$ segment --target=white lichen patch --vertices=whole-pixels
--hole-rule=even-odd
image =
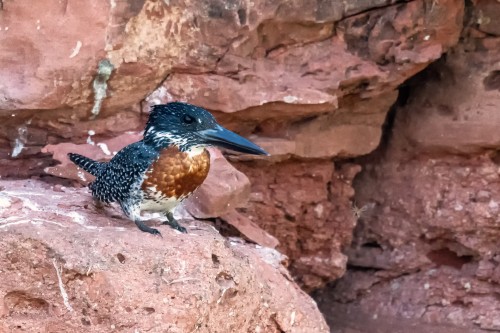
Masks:
[[[295,96],[289,95],[288,95],[284,97],[283,100],[286,103],[294,103],[299,100],[299,98]]]
[[[88,181],[87,180],[84,173],[82,171],[78,171],[77,175],[79,179],[83,181],[84,182]]]
[[[294,311],[292,311],[290,317],[290,326],[294,326],[296,317],[296,312]]]
[[[27,140],[27,132],[28,134],[27,128],[25,125],[18,127],[18,137],[14,140],[14,144],[13,149],[11,155],[14,158],[18,156],[22,151],[23,150]]]
[[[148,96],[146,97],[145,101],[150,105],[162,104],[162,103],[174,101],[173,97],[164,86],[160,86],[159,88],[154,91]]]
[[[323,217],[324,209],[323,205],[321,204],[317,204],[314,208],[315,217],[317,218],[321,218]]]
[[[108,148],[107,144],[103,143],[97,143],[97,145],[104,153],[105,154],[109,156],[110,154],[111,156],[111,153],[109,149]]]
[[[59,287],[62,298],[63,298],[63,302],[68,311],[72,312],[74,311],[72,307],[69,302],[69,298],[64,286],[62,279],[62,266],[58,267],[56,259],[54,257],[53,261],[53,265],[56,271]]]
[[[0,209],[5,209],[10,207],[11,206],[11,202],[10,198],[9,198],[5,196],[0,196]]]
[[[104,99],[107,95],[107,89],[108,87],[107,82],[114,68],[113,64],[107,59],[104,59],[99,62],[98,67],[97,74],[93,82],[94,98],[94,103],[93,107],[91,111],[92,115],[93,120],[99,113]]]
[[[9,226],[23,224],[32,222],[31,221],[26,219],[22,219],[13,222],[5,223],[5,221],[2,221],[2,223],[0,223],[0,229],[1,229],[5,228]]]
[[[91,145],[95,145],[95,143],[92,139],[92,136],[95,135],[95,131],[91,130],[90,131],[89,129],[88,134],[89,135],[86,141],[86,143]]]
[[[72,49],[72,53],[70,54],[69,58],[73,58],[78,55],[82,46],[82,43],[79,39],[76,43],[76,46]]]
[[[67,215],[73,219],[73,221],[81,225],[85,224],[85,219],[82,215],[75,211],[72,211],[67,214]]]

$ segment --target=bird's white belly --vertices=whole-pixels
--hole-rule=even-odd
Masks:
[[[140,206],[140,210],[142,211],[151,212],[166,212],[171,211],[183,200],[179,200],[175,198],[163,198],[158,200],[152,199],[145,199],[141,202]]]
[[[140,211],[153,212],[166,212],[171,211],[181,202],[183,198],[170,197],[166,197],[160,192],[156,190],[156,187],[151,187],[147,189],[149,190],[147,194],[142,200],[140,206]]]

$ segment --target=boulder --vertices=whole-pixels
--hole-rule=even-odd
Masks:
[[[217,149],[212,148],[210,151],[210,171],[205,181],[184,203],[185,207],[190,214],[196,218],[213,218],[221,216],[233,210],[246,204],[250,195],[250,182],[246,175],[234,168]]]
[[[0,330],[11,332],[19,330],[57,332],[65,331],[82,332],[95,331],[170,332],[212,331],[227,332],[243,331],[256,332],[330,332],[314,301],[293,282],[284,266],[285,257],[275,250],[245,243],[237,239],[223,239],[214,228],[199,222],[187,223],[188,233],[182,234],[168,227],[160,227],[163,238],[140,232],[132,222],[125,220],[111,207],[103,211],[96,211],[87,193],[80,189],[59,187],[49,188],[47,184],[37,181],[3,181],[0,196],[0,267],[2,278],[0,289]]]

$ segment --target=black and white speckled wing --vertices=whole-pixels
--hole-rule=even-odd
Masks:
[[[146,145],[143,141],[139,141],[128,146],[119,151],[110,161],[102,172],[90,186],[93,196],[100,201],[107,203],[119,201],[120,202],[128,200],[136,194],[134,193],[140,186],[145,173],[150,166],[158,157],[158,152]]]

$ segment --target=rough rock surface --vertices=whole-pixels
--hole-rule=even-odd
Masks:
[[[498,286],[499,279],[497,267],[499,263],[498,240],[500,233],[498,216],[500,199],[499,185],[500,179],[500,167],[488,155],[468,159],[451,156],[447,158],[431,159],[419,159],[403,162],[398,158],[392,158],[381,163],[365,164],[366,171],[356,181],[356,200],[368,208],[362,213],[352,246],[347,252],[351,269],[336,285],[330,296],[337,302],[339,311],[358,309],[363,313],[375,316],[396,318],[401,317],[431,323],[448,324],[466,328],[478,327],[490,330],[500,330],[500,323],[493,314],[500,312],[500,302],[496,299],[500,290]]]
[[[364,169],[354,183],[356,201],[363,207],[351,245],[347,251],[349,269],[344,277],[315,296],[332,326],[332,332],[363,332],[374,327],[382,331],[406,332],[410,326],[416,332],[471,332],[500,331],[499,272],[500,254],[498,244],[499,237],[500,169],[497,150],[500,146],[498,131],[500,52],[500,35],[490,23],[500,21],[500,3],[493,1],[478,1],[468,9],[469,20],[461,42],[447,56],[407,83],[395,113],[395,120],[383,146],[374,156],[355,161],[363,165]]]
[[[433,153],[446,153],[477,154],[500,146],[500,134],[498,127],[500,116],[498,109],[500,101],[500,36],[496,38],[469,38],[467,43],[457,46],[451,54],[432,65],[430,69],[421,75],[416,82],[425,82],[425,85],[411,86],[411,94],[405,107],[398,111],[397,120],[398,134],[404,137],[414,151]],[[500,14],[495,20],[500,19]]]
[[[210,170],[206,180],[196,191],[191,197],[187,199],[184,205],[189,213],[196,218],[213,218],[221,216],[234,210],[235,208],[243,206],[247,203],[250,195],[250,182],[246,175],[234,168],[217,149],[210,149]]]
[[[143,128],[149,105],[180,99],[211,109],[224,126],[250,137],[273,154],[272,159],[229,158],[250,180],[223,163],[221,174],[235,174],[240,176],[235,183],[211,183],[232,192],[218,192],[218,199],[205,195],[204,203],[211,202],[198,212],[190,212],[201,217],[218,217],[232,225],[250,241],[277,249],[290,257],[291,276],[309,291],[342,276],[346,276],[318,297],[335,332],[427,331],[473,332],[478,329],[498,330],[498,257],[494,239],[497,239],[500,3],[495,0],[400,0],[306,1],[306,0],[279,2],[274,0],[0,1],[0,178],[41,177],[44,173],[82,181],[77,170],[64,162],[63,153],[69,149],[83,149],[93,157],[109,159],[117,147],[133,139]],[[44,308],[42,296],[29,294],[12,294],[6,301],[7,307]],[[64,278],[77,291],[76,280],[87,286],[80,268]],[[108,318],[89,310],[80,325]],[[123,315],[136,323],[146,322],[138,313]],[[197,243],[185,251],[198,251],[212,242]],[[358,158],[374,151],[383,137],[383,147],[370,158]],[[283,325],[300,319],[275,315]],[[106,259],[108,247],[95,247],[100,252],[94,256]],[[95,223],[114,224],[117,220],[109,215]],[[104,59],[113,66],[109,76],[103,70]],[[100,114],[91,118],[91,110],[101,103]],[[105,272],[120,277],[115,265]],[[151,262],[151,254],[144,249],[147,264]],[[106,319],[96,325],[116,325]],[[143,316],[168,315],[169,312],[145,314]],[[166,249],[156,243],[158,254]],[[231,199],[230,207],[224,207],[224,200]],[[68,319],[57,322],[78,325]],[[63,205],[67,215],[74,209]],[[49,305],[57,304],[54,299],[45,300]]]
[[[305,289],[314,289],[343,275],[346,263],[346,256],[341,252],[342,248],[350,244],[355,220],[351,210],[350,199],[355,195],[350,183],[361,168],[357,165],[345,165],[337,170],[332,162],[287,162],[277,164],[237,165],[237,167],[249,176],[252,184],[249,206],[239,210],[281,241],[278,247],[291,258],[291,272]]]
[[[307,1],[295,1],[283,6],[270,0],[225,2],[219,1],[188,2],[145,0],[137,1],[88,2],[83,5],[71,2],[51,3],[49,8],[42,1],[31,7],[22,2],[6,2],[0,18],[1,74],[11,79],[2,81],[0,104],[4,120],[2,140],[26,154],[37,154],[45,144],[71,140],[85,140],[88,130],[106,136],[140,127],[140,104],[148,94],[147,101],[153,103],[175,99],[189,100],[215,111],[231,113],[220,117],[240,131],[256,131],[262,136],[283,137],[297,145],[290,153],[307,157],[354,156],[372,151],[381,136],[381,125],[391,103],[396,97],[395,88],[403,81],[422,69],[456,42],[460,32],[463,3],[457,0],[438,1],[431,8],[422,1],[397,3],[390,1],[312,4]],[[101,115],[94,120],[89,120],[90,110],[96,98],[94,79],[99,77],[98,63],[108,58],[115,67],[109,79]],[[327,135],[339,142],[337,147],[316,147],[306,140],[318,126],[302,120],[329,112]],[[41,133],[21,148],[14,140],[26,141],[24,132],[31,133],[41,128]],[[299,122],[288,135],[286,130],[290,122]],[[282,128],[277,128],[277,120],[286,120]],[[81,27],[92,21],[92,31]],[[354,140],[361,132],[365,133],[362,140]],[[5,156],[13,155],[13,151],[4,151]],[[23,57],[10,56],[21,52]],[[163,86],[153,92],[163,82]]]
[[[92,83],[99,60],[109,58],[114,67],[114,74],[110,81],[112,94],[106,104],[111,109],[128,107],[141,100],[171,72],[187,72],[192,75],[213,72],[199,78],[206,81],[222,75],[221,80],[233,80],[228,86],[247,78],[246,84],[240,86],[247,98],[251,91],[246,85],[271,95],[255,100],[244,98],[236,105],[218,97],[220,109],[240,110],[267,102],[282,101],[288,95],[295,97],[291,103],[310,104],[335,103],[336,95],[323,92],[331,84],[336,89],[342,81],[364,81],[369,84],[372,78],[380,77],[384,81],[394,81],[393,87],[410,72],[437,58],[443,50],[454,44],[458,36],[463,4],[457,0],[440,1],[428,9],[422,0],[376,9],[397,1],[376,1],[372,4],[360,0],[349,4],[295,1],[283,5],[271,0],[225,2],[216,0],[206,1],[167,2],[155,0],[135,1],[91,1],[84,4],[71,2],[27,4],[19,1],[6,1],[2,11],[0,43],[8,52],[2,53],[1,67],[12,80],[2,83],[3,100],[0,109],[57,109],[63,106],[77,107],[88,103],[92,93]],[[376,63],[402,66],[399,73],[378,69]],[[300,83],[305,80],[311,85],[310,96],[293,96],[304,89]],[[326,75],[335,79],[322,88],[321,78]],[[311,62],[300,73],[301,60],[310,58]],[[345,47],[358,50],[360,58],[354,57]],[[35,81],[28,88],[22,83],[34,77]],[[189,89],[184,84],[177,86],[172,83],[178,89]],[[368,39],[359,38],[368,32]],[[328,66],[322,62],[331,58]],[[340,27],[335,27],[335,22],[341,22]],[[204,83],[200,86],[218,86]],[[235,76],[228,75],[236,69]]]
[[[270,200],[262,204],[251,201],[243,218],[254,216],[253,221],[281,241],[280,250],[290,256],[293,272],[305,287],[312,289],[343,275],[346,257],[339,251],[350,242],[353,225],[349,183],[357,172],[348,172],[347,185],[337,179],[331,158],[349,158],[371,153],[379,144],[386,115],[398,95],[397,86],[438,58],[459,40],[465,4],[460,0],[426,1],[387,1],[313,2],[300,0],[283,3],[269,0],[205,1],[174,1],[142,0],[75,3],[68,1],[46,4],[42,1],[33,6],[17,1],[5,1],[0,16],[0,75],[10,78],[0,83],[0,176],[24,178],[43,173],[75,179],[82,176],[67,164],[57,165],[57,153],[72,148],[67,141],[80,145],[90,140],[96,143],[93,154],[105,158],[115,149],[113,145],[127,138],[126,131],[140,131],[150,104],[175,100],[186,100],[212,110],[224,125],[251,138],[274,154],[266,173],[245,166],[252,162],[242,162],[238,165]],[[307,173],[306,179],[320,175],[318,179],[302,185],[311,195],[291,194],[286,172],[297,172],[296,179]],[[205,213],[191,212],[205,217],[220,214],[223,200],[205,206]],[[288,192],[287,196],[269,191],[272,186]],[[110,61],[110,74],[102,70],[105,59]],[[91,111],[101,104],[97,117],[91,117]],[[247,194],[244,187],[237,199]],[[490,31],[492,27],[484,22],[484,29]],[[228,219],[236,223],[245,219]]]
[[[187,223],[189,234],[181,234],[167,227],[162,228],[163,239],[142,233],[133,224],[114,215],[112,207],[108,209],[108,215],[95,211],[86,191],[69,188],[49,188],[46,184],[36,181],[3,181],[0,196],[0,249],[0,266],[2,278],[0,289],[0,331],[95,332],[166,332],[330,332],[314,301],[296,286],[281,263],[285,259],[277,251],[223,238],[207,224],[196,222]]]
[[[275,248],[279,245],[279,241],[273,236],[265,231],[261,228],[254,222],[248,218],[244,216],[235,210],[234,210],[220,216],[222,220],[228,223],[233,226],[245,237],[259,245],[271,248]]]

